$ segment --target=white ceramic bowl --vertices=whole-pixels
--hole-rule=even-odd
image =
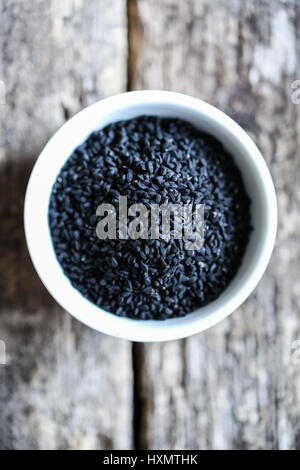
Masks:
[[[204,330],[219,322],[239,307],[253,290],[261,278],[269,261],[275,240],[277,224],[277,207],[274,186],[266,164],[261,154],[253,142],[237,123],[216,108],[200,100],[177,93],[161,91],[137,91],[114,96],[98,102],[80,112],[62,126],[46,145],[39,157],[32,172],[26,192],[24,213],[25,233],[30,254],[35,268],[48,291],[65,310],[85,324],[101,332],[117,337],[137,341],[157,341],[172,340],[186,337]],[[233,156],[242,174],[246,188],[252,200],[252,223],[254,227],[242,264],[236,276],[218,299],[182,318],[162,321],[129,319],[116,316],[101,309],[85,298],[73,287],[63,272],[56,258],[52,245],[47,218],[49,198],[53,184],[61,168],[74,149],[87,138],[92,131],[115,121],[133,118],[142,114],[147,114],[181,118],[190,122],[196,127],[217,137]]]

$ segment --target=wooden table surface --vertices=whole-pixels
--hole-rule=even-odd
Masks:
[[[300,104],[296,104],[292,83],[300,77],[300,2],[296,0],[162,0],[0,0],[0,247],[0,341],[6,348],[6,365],[0,365],[0,449],[126,449],[135,448],[170,449],[300,449],[300,217]],[[161,344],[136,344],[102,335],[75,321],[50,298],[33,269],[25,246],[22,218],[24,193],[30,171],[41,149],[53,133],[74,113],[98,99],[127,90],[149,88],[179,91],[204,99],[225,111],[245,128],[260,148],[270,168],[277,189],[279,212],[279,226],[276,247],[268,270],[256,290],[238,311],[210,330],[185,340]]]

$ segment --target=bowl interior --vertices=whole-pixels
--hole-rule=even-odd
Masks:
[[[78,113],[59,130],[48,143],[38,159],[31,175],[26,194],[24,215],[27,244],[35,267],[41,279],[51,294],[63,308],[85,324],[99,331],[119,337],[137,341],[158,341],[182,338],[203,330],[216,323],[236,309],[252,291],[262,275],[269,260],[274,243],[277,219],[275,192],[269,172],[261,155],[252,141],[242,129],[227,116],[213,107],[201,101],[174,93],[149,91],[128,93],[103,100]],[[74,288],[63,273],[54,253],[48,225],[48,207],[52,186],[61,168],[74,149],[86,139],[92,131],[119,120],[132,118],[142,114],[181,118],[188,121],[196,127],[217,137],[232,155],[242,174],[246,189],[252,201],[251,210],[253,230],[240,268],[236,276],[219,298],[209,304],[182,318],[161,321],[120,318],[101,309],[85,298]]]

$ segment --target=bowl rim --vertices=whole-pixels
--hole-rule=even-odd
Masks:
[[[41,280],[54,299],[71,315],[88,326],[103,333],[132,341],[148,342],[165,341],[181,339],[203,331],[219,322],[238,308],[252,292],[261,278],[269,262],[275,242],[277,227],[277,205],[274,185],[267,165],[262,155],[250,137],[236,122],[223,112],[202,100],[179,93],[159,90],[142,90],[122,93],[100,100],[82,110],[61,126],[44,147],[35,163],[29,179],[26,191],[24,205],[24,223],[25,237],[32,262]],[[41,180],[46,162],[58,141],[63,141],[64,135],[83,122],[87,114],[97,112],[104,116],[122,109],[138,105],[149,105],[153,103],[183,107],[206,115],[223,126],[233,139],[239,142],[251,159],[261,183],[265,188],[264,194],[269,215],[268,223],[266,222],[264,242],[257,256],[258,261],[257,266],[253,268],[244,284],[222,303],[217,303],[218,299],[188,315],[182,318],[170,319],[162,321],[156,320],[137,320],[117,316],[103,310],[84,297],[72,286],[64,274],[52,248],[52,252],[48,262],[54,270],[50,279],[43,253],[43,248],[49,247],[49,240],[45,238],[50,236],[49,228],[39,231],[37,223],[33,224],[34,216],[39,204],[37,193],[41,186]],[[206,315],[196,315],[199,311],[203,312],[211,304],[217,305],[214,311]],[[69,284],[67,296],[58,283],[63,280],[62,275]],[[91,132],[96,128],[89,128]]]

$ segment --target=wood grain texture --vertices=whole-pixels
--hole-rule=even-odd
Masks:
[[[300,249],[299,240],[300,166],[299,143],[300,105],[293,104],[291,98],[293,80],[300,77],[299,53],[300,41],[300,9],[297,1],[221,0],[189,0],[182,2],[171,0],[139,0],[137,4],[142,33],[141,45],[131,81],[133,88],[167,89],[186,93],[203,99],[219,107],[239,122],[254,139],[268,163],[276,185],[280,218],[276,248],[272,260],[262,281],[244,305],[230,317],[208,331],[186,340],[163,344],[153,344],[138,347],[143,367],[140,371],[140,421],[144,426],[140,438],[140,446],[158,449],[168,448],[233,449],[289,449],[300,448],[300,365],[295,357],[294,342],[300,339]]]
[[[300,366],[295,347],[300,339],[299,192],[300,174],[300,105],[291,103],[292,81],[300,77],[300,8],[297,0],[185,0],[128,0],[128,13],[125,0],[49,0],[0,0],[0,247],[0,339],[6,343],[7,365],[0,365],[0,449],[131,448],[134,439],[136,447],[160,449],[166,448],[243,449],[300,448]],[[23,197],[30,170],[42,147],[57,128],[75,112],[99,98],[125,90],[127,81],[129,88],[158,88],[179,91],[202,98],[224,110],[246,128],[262,151],[270,167],[276,185],[280,217],[276,249],[266,274],[256,290],[240,310],[212,329],[187,340],[168,343],[134,346],[135,411],[132,406],[133,379],[130,343],[104,337],[74,321],[55,304],[39,281],[27,254],[22,226]],[[129,17],[128,46],[126,21],[127,13]]]
[[[0,0],[0,78],[5,87],[5,104],[0,104],[0,205],[1,235],[0,280],[1,286],[0,339],[6,343],[7,366],[0,365],[0,449],[97,449],[130,448],[132,444],[132,372],[130,343],[101,335],[74,321],[55,304],[39,281],[29,259],[25,245],[22,218],[24,193],[30,170],[42,147],[57,128],[74,113],[99,98],[125,90],[127,73],[127,43],[126,2],[122,0],[111,2],[96,0],[85,2],[78,0]]]

